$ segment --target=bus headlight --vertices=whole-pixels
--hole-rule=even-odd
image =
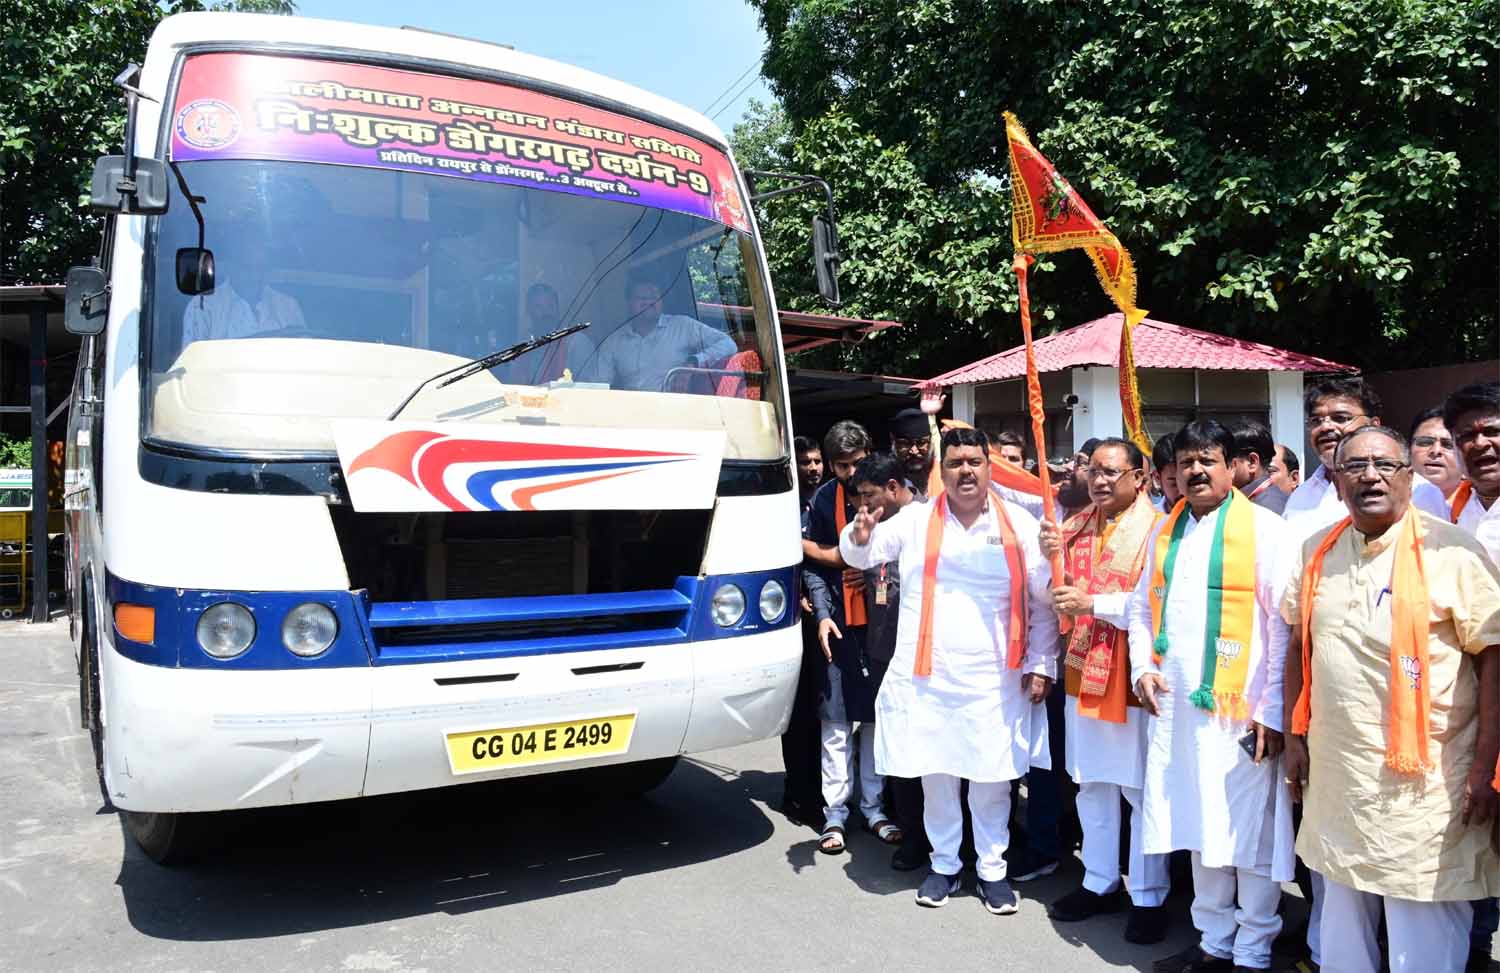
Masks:
[[[337,618],[329,608],[321,604],[310,602],[296,606],[286,617],[281,628],[282,641],[288,650],[301,657],[314,657],[326,651],[339,633]]]
[[[738,623],[745,613],[746,603],[744,592],[737,586],[727,582],[716,589],[711,600],[711,612],[714,622],[721,627],[731,627]]]
[[[219,659],[229,659],[241,654],[253,643],[256,633],[255,621],[250,611],[243,606],[232,602],[221,602],[210,607],[202,613],[196,627],[196,637],[201,648],[212,657]]]
[[[774,623],[780,620],[783,616],[787,607],[787,599],[785,590],[781,583],[775,580],[768,580],[761,589],[759,600],[759,610],[764,621],[768,623]]]

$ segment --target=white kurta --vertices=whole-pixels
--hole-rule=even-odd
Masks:
[[[1020,687],[1023,673],[1056,676],[1059,627],[1048,598],[1050,579],[1048,563],[1039,550],[1039,521],[1008,501],[1005,508],[1022,549],[1028,577],[1029,627],[1021,669],[1007,669],[1009,573],[993,503],[1002,502],[991,496],[991,507],[968,530],[948,513],[938,560],[933,619],[932,675],[925,678],[913,677],[922,598],[925,543],[932,502],[909,504],[892,519],[877,525],[867,546],[852,544],[850,523],[839,540],[844,561],[856,568],[897,561],[901,584],[897,639],[892,661],[882,683],[876,706],[876,764],[880,774],[910,778],[939,773],[981,782],[1009,781],[1024,775],[1031,766],[1050,768],[1045,706],[1030,703]]]
[[[1126,706],[1126,722],[1122,724],[1079,715],[1076,697],[1068,696],[1065,701],[1065,761],[1068,774],[1077,784],[1104,783],[1135,788],[1143,787],[1148,715],[1142,707]],[[1094,618],[1122,629],[1127,626],[1126,608],[1131,592],[1101,593],[1094,596]]]
[[[1148,855],[1185,849],[1201,852],[1204,866],[1247,868],[1270,866],[1273,880],[1291,880],[1294,862],[1290,796],[1277,759],[1255,765],[1238,743],[1249,729],[1249,721],[1227,719],[1197,708],[1188,697],[1201,684],[1206,620],[1208,570],[1215,525],[1223,506],[1201,520],[1190,519],[1178,552],[1165,618],[1169,646],[1159,668],[1152,658],[1152,628],[1149,589],[1155,565],[1155,538],[1167,521],[1153,531],[1152,553],[1128,605],[1132,686],[1147,672],[1161,671],[1171,691],[1161,699],[1162,716],[1148,719],[1142,846]],[[1271,511],[1252,504],[1256,536],[1256,605],[1246,692],[1251,719],[1275,730],[1282,728],[1283,676],[1289,631],[1278,612],[1287,560],[1281,549],[1288,541],[1288,527]]]
[[[1485,549],[1496,566],[1500,568],[1500,501],[1496,501],[1487,511],[1482,505],[1477,494],[1472,494],[1461,511],[1456,526],[1475,537]]]

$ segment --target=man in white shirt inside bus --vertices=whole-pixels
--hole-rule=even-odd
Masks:
[[[613,388],[648,391],[687,391],[691,383],[674,377],[671,388],[663,388],[669,373],[677,367],[713,368],[737,353],[738,347],[729,336],[693,318],[683,315],[662,313],[662,288],[655,282],[645,278],[632,278],[627,285],[628,318],[627,323],[601,342],[591,365],[585,370],[586,380],[607,382]]]
[[[183,345],[199,340],[245,338],[264,333],[306,328],[306,323],[297,300],[271,287],[268,280],[268,240],[254,233],[240,236],[234,248],[222,248],[219,268],[222,272],[213,291],[191,297],[183,316]]]

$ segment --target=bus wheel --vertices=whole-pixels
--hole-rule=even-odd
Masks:
[[[203,814],[138,812],[123,811],[126,828],[148,858],[160,865],[171,866],[183,864],[192,861],[200,847],[202,834],[201,823]]]

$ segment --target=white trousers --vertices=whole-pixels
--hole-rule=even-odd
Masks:
[[[1190,912],[1194,925],[1201,935],[1200,947],[1205,953],[1221,959],[1232,959],[1236,965],[1254,969],[1269,969],[1272,943],[1283,922],[1277,912],[1281,892],[1280,884],[1271,879],[1269,865],[1256,868],[1208,867],[1203,865],[1201,852],[1193,851],[1191,857],[1195,893]]]
[[[845,826],[849,813],[848,802],[853,793],[852,764],[854,755],[850,737],[856,736],[853,722],[823,721],[821,725],[821,767],[822,789],[825,805],[825,826]],[[882,808],[883,777],[876,772],[874,750],[875,728],[873,723],[862,723],[857,734],[859,750],[858,768],[860,809],[867,822],[876,823],[888,819]]]
[[[1076,806],[1083,832],[1082,857],[1085,869],[1083,888],[1100,895],[1113,893],[1120,887],[1119,844],[1121,817],[1120,799],[1123,795],[1132,808],[1129,842],[1129,893],[1133,906],[1153,907],[1163,905],[1169,891],[1168,855],[1143,855],[1141,833],[1143,792],[1141,788],[1104,783],[1084,783],[1079,785]]]
[[[968,802],[971,814],[978,877],[985,881],[1003,880],[1008,872],[1003,856],[1008,846],[1011,799],[1011,782],[971,782],[969,783]],[[924,799],[924,825],[932,850],[930,860],[932,871],[953,877],[961,871],[960,848],[963,836],[963,820],[959,778],[951,775],[935,774],[922,776]]]
[[[1323,952],[1322,969],[1325,973],[1377,973],[1381,964],[1376,932],[1383,909],[1386,922],[1389,968],[1392,973],[1461,973],[1467,964],[1473,908],[1468,901],[1418,902],[1366,893],[1325,878],[1322,883],[1324,902],[1321,919],[1321,941],[1329,947]]]

